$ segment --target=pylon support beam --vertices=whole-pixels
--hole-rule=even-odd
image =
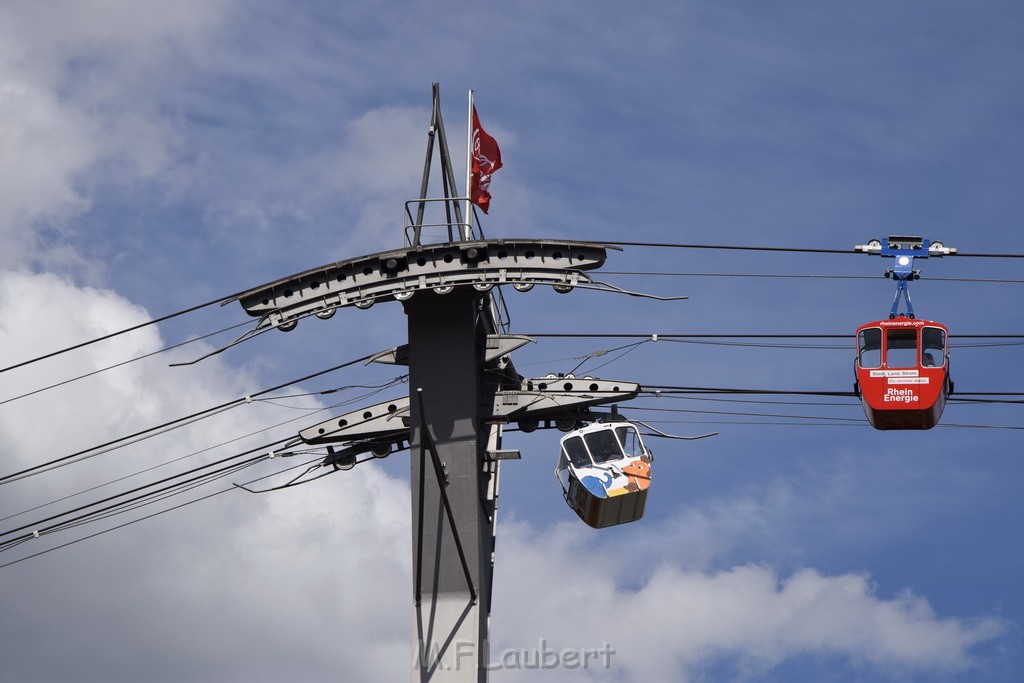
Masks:
[[[409,435],[409,396],[403,396],[338,416],[301,430],[298,435],[306,444],[315,445],[342,443],[370,439],[388,439],[393,436]]]
[[[510,284],[524,291],[536,284],[547,284],[559,291],[567,291],[579,284],[592,282],[584,272],[601,267],[606,259],[608,246],[600,243],[555,240],[517,239],[500,239],[423,245],[373,254],[322,266],[272,282],[241,294],[226,302],[237,300],[249,316],[261,318],[255,330],[276,327],[285,331],[292,329],[300,318],[315,314],[324,319],[331,317],[338,307],[368,308],[377,302],[391,300],[406,301],[427,289],[446,295],[456,288],[471,287],[483,293],[498,285]]]
[[[521,390],[506,390],[496,392],[492,414],[496,421],[517,421],[545,419],[565,414],[578,414],[593,406],[634,399],[638,396],[641,388],[638,383],[624,381],[551,376],[524,381]]]
[[[489,423],[505,423],[515,421],[554,419],[569,415],[583,417],[590,407],[629,400],[637,397],[641,388],[637,382],[556,376],[520,380],[520,389],[496,391],[491,415],[484,418]],[[408,440],[410,425],[410,396],[402,396],[334,417],[301,430],[298,436],[308,445],[349,444],[360,442],[371,442],[376,445]],[[505,357],[506,345],[497,343],[492,349],[490,361]],[[514,340],[503,340],[510,344]]]

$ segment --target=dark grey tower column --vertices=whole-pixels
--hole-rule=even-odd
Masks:
[[[412,539],[416,642],[413,681],[484,681],[487,677],[487,641],[493,550],[493,511],[489,493],[497,469],[485,460],[490,430],[483,422],[482,409],[493,406],[494,387],[486,386],[483,370],[486,335],[479,313],[481,295],[468,288],[455,290],[443,296],[425,290],[404,303],[408,317],[411,436]]]

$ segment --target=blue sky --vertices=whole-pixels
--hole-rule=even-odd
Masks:
[[[578,372],[654,385],[850,391],[855,327],[887,315],[894,290],[882,259],[851,253],[854,245],[891,234],[922,235],[971,254],[1024,254],[1024,9],[1015,2],[704,2],[578,3],[184,2],[162,5],[99,1],[6,3],[0,10],[0,351],[5,366],[322,264],[402,246],[403,203],[418,194],[433,82],[438,82],[454,158],[463,156],[466,92],[473,88],[483,124],[503,149],[483,230],[490,236],[852,250],[847,255],[627,247],[611,254],[601,278],[627,289],[690,299],[665,303],[589,291],[507,293],[513,332],[539,335],[513,357],[520,373]],[[615,647],[610,670],[494,671],[492,680],[702,681],[1017,681],[1024,670],[1024,547],[1019,405],[950,403],[938,428],[922,433],[875,432],[853,399],[793,397],[780,406],[667,397],[637,399],[621,409],[672,434],[721,433],[697,442],[658,441],[648,512],[640,523],[594,533],[575,518],[553,480],[558,432],[505,435],[524,459],[503,465],[491,649]],[[291,490],[258,496],[236,491],[0,569],[0,656],[11,679],[104,681],[402,680],[409,674],[411,627],[408,456],[401,454]],[[0,474],[12,472],[404,342],[402,309],[393,304],[302,323],[293,333],[267,334],[189,368],[167,368],[229,342],[235,331],[17,400],[6,400],[245,320],[237,306],[214,307],[0,375]],[[113,492],[265,443],[338,413],[404,393],[405,385],[373,390],[401,373],[377,364],[350,368],[181,429],[39,476],[0,485],[2,529],[46,516],[24,510],[184,457],[98,491]],[[959,257],[926,260],[911,290],[917,314],[949,325],[955,386],[962,392],[1021,392],[1024,386],[1019,346],[972,346],[955,335],[1024,334],[1020,260]],[[545,334],[850,334],[851,338],[799,349],[652,341],[625,352],[622,339],[541,337]],[[121,522],[131,516],[56,534],[0,554],[1,565]],[[838,417],[843,425],[752,414]],[[223,481],[168,501],[172,505],[217,490]],[[231,482],[276,472],[265,464]]]

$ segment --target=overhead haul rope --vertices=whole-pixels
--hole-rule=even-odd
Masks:
[[[376,390],[320,408],[309,409],[302,415],[288,419],[201,449],[171,459],[87,488],[60,497],[45,503],[38,504],[30,508],[0,518],[0,522],[32,512],[55,504],[111,485],[137,476],[228,445],[283,426],[290,423],[308,418],[310,415],[331,410],[335,408],[362,400],[404,380],[403,376],[375,387],[359,387],[363,388],[372,388]],[[334,393],[336,388],[322,392],[314,392],[292,395],[298,397]],[[271,402],[267,399],[257,399],[264,402]]]
[[[797,253],[850,254],[859,253],[852,249],[832,249],[785,247],[745,246],[735,245],[713,245],[649,242],[602,241],[599,243],[616,246],[630,246],[660,248],[700,249],[727,250],[762,251]],[[958,251],[956,256],[961,258],[965,257],[986,258],[1024,258],[1024,254],[1008,254],[968,253]]]
[[[163,430],[173,429],[212,415],[250,402],[256,397],[359,363],[364,362],[374,357],[377,354],[370,354],[363,357],[287,382],[179,418],[88,448],[6,475],[0,476],[0,485],[7,483],[66,464],[75,461],[92,457],[114,449],[119,444],[132,443],[155,435]]]
[[[158,350],[141,355],[110,365],[21,394],[0,401],[1,405],[21,399],[89,377],[113,369],[169,351],[243,326],[250,325],[248,320],[216,331],[162,348]],[[12,369],[19,366],[4,369]]]
[[[696,273],[656,271],[611,271],[601,270],[602,275],[655,276],[684,277],[693,277],[754,278],[781,279],[831,279],[854,280],[878,280],[877,276],[867,275],[784,274],[746,273],[712,273],[702,272]],[[938,281],[1013,284],[1024,284],[1024,280],[1019,279],[945,277],[939,277],[929,276],[929,282]]]
[[[217,304],[231,300],[245,292],[240,292],[235,294],[219,298],[169,314],[117,331],[27,360],[0,369],[0,373],[6,372],[15,369],[71,351],[103,341],[162,322]]]

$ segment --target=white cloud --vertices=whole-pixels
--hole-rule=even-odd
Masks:
[[[5,652],[31,655],[7,670],[12,677],[68,679],[75,662],[89,661],[89,676],[98,680],[133,679],[136,664],[118,654],[130,651],[132,661],[166,667],[170,677],[249,681],[256,675],[284,679],[289,672],[313,667],[312,678],[330,670],[333,636],[311,653],[308,639],[352,623],[350,670],[372,675],[381,659],[394,660],[394,650],[407,651],[406,627],[392,616],[405,610],[409,571],[408,487],[371,465],[308,487],[264,496],[236,492],[0,570],[4,597],[0,628]],[[209,347],[200,344],[136,363],[0,406],[0,435],[4,475],[237,398],[254,390],[254,377],[213,357],[193,368],[167,368],[168,361],[194,358]],[[277,429],[277,435],[292,433],[323,416],[302,417],[321,405],[309,398],[288,400],[289,409],[256,403],[57,471],[4,484],[0,516],[4,530],[233,454],[273,437],[259,434],[269,424],[297,416],[299,420]],[[77,287],[55,276],[7,272],[0,275],[0,343],[10,364],[146,321],[146,312],[110,291]],[[155,327],[147,328],[3,374],[4,399],[160,349],[164,343]],[[191,453],[185,461],[22,515],[6,516]],[[177,503],[298,463],[279,460],[172,500]],[[51,535],[0,556],[1,563],[79,537],[76,530]],[[30,634],[38,627],[62,642],[44,658]],[[252,432],[258,435],[206,453],[202,449]],[[81,618],[105,624],[103,637],[82,625]],[[239,666],[225,651],[241,652],[249,663]],[[103,528],[102,524],[82,529],[82,536]],[[282,483],[274,478],[257,486]]]
[[[20,262],[30,254],[35,242],[32,222],[43,219],[50,219],[60,224],[60,219],[80,213],[88,207],[89,201],[73,187],[74,175],[93,161],[98,153],[93,137],[92,125],[60,102],[52,92],[24,80],[5,79],[0,89],[0,174],[5,180],[0,186],[0,234],[5,244],[0,264],[9,266]]]
[[[336,190],[352,192],[359,198],[397,192],[407,192],[410,187],[416,187],[420,176],[421,165],[417,165],[416,160],[422,161],[427,141],[427,132],[430,120],[430,111],[422,108],[383,107],[367,112],[347,125],[345,147],[335,158],[336,166],[325,184]],[[439,153],[435,145],[435,163]]]
[[[140,94],[174,83],[174,70],[202,51],[223,13],[223,3],[173,3],[157,6],[117,0],[87,2],[38,3],[8,2],[0,10],[0,132],[0,232],[6,247],[0,255],[0,267],[10,267],[28,260],[74,262],[76,257],[52,242],[64,236],[68,220],[87,211],[92,201],[81,174],[104,162],[114,162],[102,175],[108,182],[118,169],[134,179],[153,177],[173,166],[178,123],[174,116],[160,111],[154,99]]]
[[[608,550],[591,547],[580,535],[563,528],[538,533],[521,524],[505,525],[499,549],[493,661],[506,649],[535,647],[537,635],[544,637],[552,649],[597,648],[608,642],[615,651],[612,661],[614,680],[695,680],[707,666],[726,660],[755,676],[793,657],[808,655],[841,658],[870,666],[874,680],[888,680],[905,671],[945,673],[971,667],[970,648],[1001,633],[1006,625],[995,617],[971,621],[939,618],[925,599],[906,591],[890,599],[883,598],[867,575],[848,573],[829,577],[808,567],[783,578],[771,567],[746,565],[715,571],[689,570],[665,561],[650,571],[608,562]],[[666,539],[666,534],[650,528],[636,533]],[[564,681],[566,670],[549,672]],[[512,672],[507,680],[521,679]]]
[[[410,223],[403,213],[406,202],[417,198],[421,184],[431,116],[429,109],[421,107],[380,107],[365,112],[346,126],[344,137],[338,146],[326,150],[317,158],[304,161],[308,166],[302,173],[311,174],[305,190],[313,196],[340,196],[360,208],[352,224],[346,226],[346,249],[350,254],[394,248],[398,229]],[[455,184],[450,194],[466,196],[466,124],[463,116],[445,122],[445,131]],[[504,174],[501,193],[511,215],[513,205],[517,221],[528,221],[529,194]],[[423,223],[428,226],[423,233],[423,240],[434,241],[447,238],[447,230],[439,226],[447,221],[442,203],[433,202],[426,205]],[[440,135],[434,134],[427,198],[443,197]],[[513,149],[514,134],[493,125],[488,130],[499,137],[503,150]],[[409,209],[415,217],[417,207],[412,205]]]
[[[393,247],[399,230],[404,224],[402,211],[406,200],[413,199],[420,182],[430,116],[429,109],[417,108],[383,107],[366,112],[346,126],[344,139],[338,147],[325,151],[319,159],[310,160],[314,178],[309,182],[312,195],[339,195],[361,207],[359,214],[345,232],[348,248],[356,253]],[[439,149],[435,142],[431,171],[432,187],[440,188]],[[429,196],[441,196],[439,190]]]

